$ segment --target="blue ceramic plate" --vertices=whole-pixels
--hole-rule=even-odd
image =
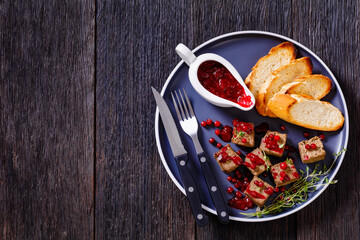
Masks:
[[[291,42],[297,47],[299,57],[307,56],[311,58],[313,65],[313,73],[323,74],[331,79],[333,84],[332,90],[323,100],[331,102],[335,106],[343,113],[345,120],[343,128],[335,132],[324,132],[325,136],[324,147],[327,153],[325,160],[319,163],[330,166],[334,158],[333,154],[347,147],[349,126],[346,103],[341,89],[336,79],[324,62],[311,51],[299,43],[286,37],[272,33],[256,31],[245,31],[226,34],[207,41],[194,50],[195,55],[206,53],[215,53],[225,58],[237,69],[244,80],[254,65],[260,58],[268,53],[271,48],[285,41]],[[271,130],[280,131],[280,126],[285,125],[288,136],[288,144],[296,147],[298,142],[304,140],[303,131],[309,132],[311,137],[319,135],[320,131],[310,130],[296,126],[279,119],[274,119],[260,116],[255,109],[246,112],[233,108],[222,108],[214,106],[203,99],[192,87],[188,78],[188,67],[182,60],[170,74],[161,92],[175,117],[175,113],[170,96],[170,92],[184,87],[192,103],[198,122],[210,118],[214,121],[218,120],[224,125],[226,124],[232,126],[231,122],[234,117],[246,122],[254,122],[256,126],[263,122],[267,122]],[[185,194],[169,143],[157,110],[155,120],[155,129],[157,145],[163,164],[169,175],[179,189]],[[192,159],[189,163],[193,174],[199,184],[200,192],[204,209],[216,215],[213,203],[207,190],[205,181],[191,140],[182,130],[179,123],[175,121],[182,138],[184,145]],[[308,200],[301,205],[297,205],[278,214],[265,216],[261,218],[248,218],[240,214],[241,210],[229,208],[230,219],[238,221],[255,222],[274,220],[291,214],[305,207],[318,197],[327,187],[322,187],[310,194]],[[199,134],[200,142],[210,158],[218,149],[209,143],[208,139],[213,137],[219,142],[225,145],[214,133],[215,128],[206,128],[200,127]],[[227,201],[235,195],[226,193],[226,189],[234,184],[227,181],[227,174],[222,172],[213,158],[212,165],[221,180],[220,184]],[[344,153],[337,161],[328,177],[331,181],[339,169],[344,157]],[[306,166],[301,161],[299,156],[297,152],[293,156],[296,168],[305,170]],[[277,158],[271,158],[272,165],[281,161]],[[275,186],[269,176],[268,177],[263,179]],[[235,151],[241,148],[231,143]],[[253,149],[240,150],[245,154]],[[309,168],[314,169],[315,164],[308,164]],[[273,198],[269,198],[266,204],[270,204]],[[257,145],[262,136],[257,136]],[[245,212],[254,212],[255,208]]]

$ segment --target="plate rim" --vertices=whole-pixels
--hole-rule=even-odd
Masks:
[[[232,32],[220,35],[216,37],[210,39],[201,44],[191,51],[195,52],[209,44],[221,39],[229,37],[236,35],[241,35],[250,34],[270,36],[279,38],[293,43],[308,51],[310,55],[316,59],[328,72],[333,81],[336,86],[339,93],[342,101],[344,105],[344,113],[345,123],[347,127],[345,133],[345,142],[343,148],[347,149],[349,134],[349,125],[348,110],[346,102],[341,88],[336,78],[332,72],[326,64],[313,52],[311,50],[300,43],[288,37],[275,33],[265,31],[252,30],[240,31]],[[290,215],[297,212],[305,207],[311,203],[321,195],[329,185],[326,185],[316,193],[313,198],[309,200],[297,207],[285,213],[265,218],[244,218],[229,216],[230,220],[244,222],[261,222],[270,221],[282,218]],[[178,188],[186,197],[186,193],[184,189],[174,176],[169,167],[163,154],[160,142],[159,130],[159,110],[156,106],[155,119],[155,134],[156,142],[159,154],[163,165],[167,173]],[[167,88],[170,81],[181,66],[184,62],[182,59],[175,67],[170,74],[166,80],[162,88],[161,92],[161,96],[163,96]],[[341,155],[337,161],[340,163],[337,166],[333,171],[333,175],[329,179],[331,182],[335,177],[341,166],[345,156],[346,151],[341,154]],[[203,204],[202,203],[202,208],[207,211],[215,215],[217,215],[216,211]]]

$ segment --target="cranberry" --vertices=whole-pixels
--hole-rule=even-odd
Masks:
[[[264,184],[261,180],[258,185],[259,187],[263,187],[264,185]]]
[[[222,144],[221,143],[217,143],[216,147],[217,145],[217,148],[221,149],[219,148],[222,148]]]
[[[234,187],[238,189],[241,185],[240,183],[236,182],[234,185]]]
[[[244,179],[244,181],[248,181],[249,180],[246,176]]]
[[[206,122],[207,125],[211,125],[212,124],[212,120],[211,119],[207,119]]]
[[[285,131],[286,129],[286,128],[283,124],[280,128],[281,131]]]
[[[228,175],[227,180],[231,182],[232,178],[233,177],[229,176]]]
[[[241,142],[244,143],[246,143],[248,141],[244,138],[242,138]]]
[[[259,181],[257,180],[255,180],[254,183],[257,187],[259,185]]]
[[[305,138],[309,138],[310,136],[311,135],[307,132],[304,132],[303,134]]]
[[[232,128],[230,126],[226,125],[220,132],[220,137],[223,141],[228,142],[231,140],[232,134]]]
[[[237,153],[240,157],[242,154],[243,153],[239,150],[238,149]]]
[[[285,179],[283,177],[279,177],[279,180],[282,181]]]
[[[236,196],[240,198],[241,196],[242,198],[242,193],[239,191],[237,191],[236,194]]]
[[[325,139],[325,135],[324,134],[320,134],[319,137],[322,141],[323,140]]]
[[[214,138],[210,138],[209,141],[209,143],[213,144],[215,141],[215,139]]]
[[[220,135],[220,130],[218,129],[216,129],[215,132],[216,135]]]
[[[310,145],[308,144],[306,144],[305,147],[305,149],[308,149],[306,150],[310,149]]]
[[[274,192],[279,192],[279,188],[277,187],[275,187],[274,190]]]
[[[289,150],[289,146],[290,147],[287,143],[285,146],[285,150]]]
[[[271,187],[267,187],[264,191],[266,193],[270,195],[274,194],[273,193],[273,189]]]
[[[280,167],[283,171],[284,170],[287,168],[287,164],[284,162],[283,161],[280,165]]]
[[[204,121],[202,121],[201,124],[202,127],[206,127],[207,125],[208,124]]]
[[[268,124],[264,122],[265,123],[262,123],[254,128],[256,133],[260,134],[262,133],[266,133],[268,131],[269,127],[269,126]]]
[[[287,174],[283,171],[281,171],[280,174],[280,176],[284,178],[286,175]]]
[[[238,181],[234,178],[232,178],[231,182],[234,183],[236,183]]]
[[[228,187],[227,192],[229,193],[231,193],[235,190],[231,187]]]
[[[251,163],[250,167],[251,169],[255,169],[256,168],[256,164],[255,163]]]
[[[216,126],[214,127],[220,127],[221,125],[220,121],[215,121],[214,125]]]
[[[282,200],[283,200],[283,196],[280,196],[279,199]]]
[[[274,134],[269,134],[269,136],[267,136],[271,139],[272,139],[274,138]]]
[[[280,188],[280,191],[283,192],[286,190],[284,186]]]
[[[239,179],[243,176],[239,173],[240,174],[236,174],[236,177]]]
[[[238,171],[237,169],[235,172],[236,175],[239,175],[240,173],[239,169]]]
[[[311,149],[316,149],[316,144],[313,143],[310,145]]]
[[[275,141],[279,141],[280,140],[280,136],[276,135],[275,134],[274,139]]]
[[[292,173],[295,178],[299,178],[301,176],[296,172],[294,172]]]

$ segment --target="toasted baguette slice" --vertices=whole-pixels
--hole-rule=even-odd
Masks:
[[[255,66],[252,69],[252,70],[245,80],[245,83],[254,96],[255,99],[261,86],[266,80],[273,76],[270,74],[275,70],[282,66],[287,64],[294,60],[296,56],[296,49],[291,42],[284,42],[272,48],[267,55],[259,59]]]
[[[259,113],[264,116],[276,117],[267,107],[268,102],[276,93],[280,91],[285,84],[293,82],[296,78],[304,75],[308,75],[312,73],[312,66],[311,61],[309,57],[304,57],[299,59],[294,60],[288,64],[281,67],[273,72],[274,77],[267,80],[261,87],[258,95],[256,99],[256,107]]]
[[[332,85],[331,80],[327,77],[323,75],[319,74],[314,74],[312,75],[308,75],[296,78],[295,81],[296,82],[285,84],[280,92],[285,93],[294,94],[298,94],[307,95],[312,97],[315,99],[321,99],[327,95],[331,89]]]
[[[306,128],[324,131],[333,131],[337,130],[342,127],[344,122],[344,118],[341,112],[335,107],[331,104],[327,102],[318,100],[306,95],[290,94],[277,93],[273,98],[271,98],[268,104],[269,109],[277,116],[282,119],[289,122]]]

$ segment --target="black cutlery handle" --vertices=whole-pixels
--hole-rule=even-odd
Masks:
[[[228,223],[229,221],[229,215],[226,203],[222,194],[218,183],[213,172],[209,162],[209,158],[206,156],[204,152],[202,152],[198,154],[198,155],[202,168],[203,172],[209,192],[216,209],[218,217],[222,223]]]
[[[204,214],[203,210],[201,206],[201,202],[199,194],[198,188],[193,177],[190,172],[187,166],[188,158],[188,154],[185,154],[175,157],[175,160],[177,164],[186,193],[193,214],[197,225],[200,226],[205,226],[208,222],[208,216]]]

